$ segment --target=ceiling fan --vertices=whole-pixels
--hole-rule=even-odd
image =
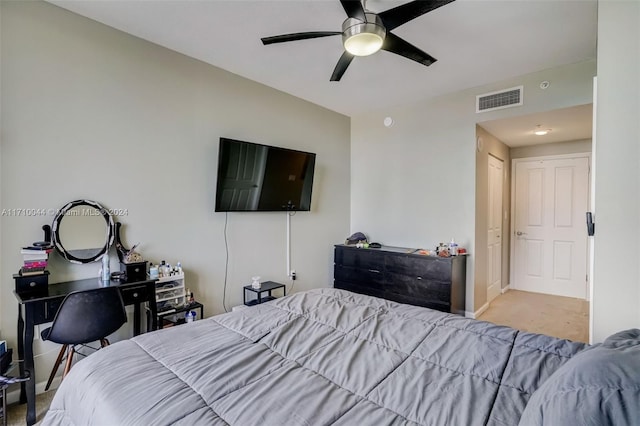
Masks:
[[[329,31],[304,32],[265,37],[261,39],[264,45],[337,35],[342,35],[345,51],[339,60],[329,81],[339,81],[355,56],[368,56],[382,49],[405,57],[427,66],[431,65],[436,59],[391,32],[394,29],[426,13],[449,3],[455,0],[416,0],[379,13],[374,13],[367,10],[360,0],[339,0],[343,7],[348,17],[343,23],[341,32]]]

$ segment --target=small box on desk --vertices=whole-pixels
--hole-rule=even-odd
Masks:
[[[47,293],[49,271],[43,271],[42,273],[31,275],[14,274],[13,277],[15,281],[15,289],[16,293]]]
[[[147,261],[141,261],[143,262],[125,263],[120,263],[121,267],[121,271],[125,272],[126,276],[126,282],[132,282],[143,281],[147,280]]]

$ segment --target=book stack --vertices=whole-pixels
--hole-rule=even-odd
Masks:
[[[47,266],[48,258],[49,253],[54,249],[49,246],[40,246],[42,247],[33,246],[22,248],[21,253],[23,257],[23,265],[20,271],[20,275],[24,276],[31,275],[36,275],[43,274]]]

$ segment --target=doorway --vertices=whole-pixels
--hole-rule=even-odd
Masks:
[[[587,261],[588,255],[587,237],[585,227],[585,213],[588,209],[589,183],[589,153],[580,155],[556,156],[513,160],[514,185],[512,187],[512,199],[513,235],[511,267],[512,274],[511,285],[513,289],[582,299],[587,299],[588,289]]]

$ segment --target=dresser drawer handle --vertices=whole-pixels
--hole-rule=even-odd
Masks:
[[[29,286],[32,287],[36,287],[37,283],[34,281],[33,281],[29,283]]]
[[[422,280],[422,278],[423,277],[419,276],[418,275],[417,280]]]
[[[132,296],[135,298],[139,297],[138,296],[138,294],[136,291],[135,294],[134,292]]]
[[[380,271],[375,269],[370,269],[367,271],[374,273],[380,273]]]

